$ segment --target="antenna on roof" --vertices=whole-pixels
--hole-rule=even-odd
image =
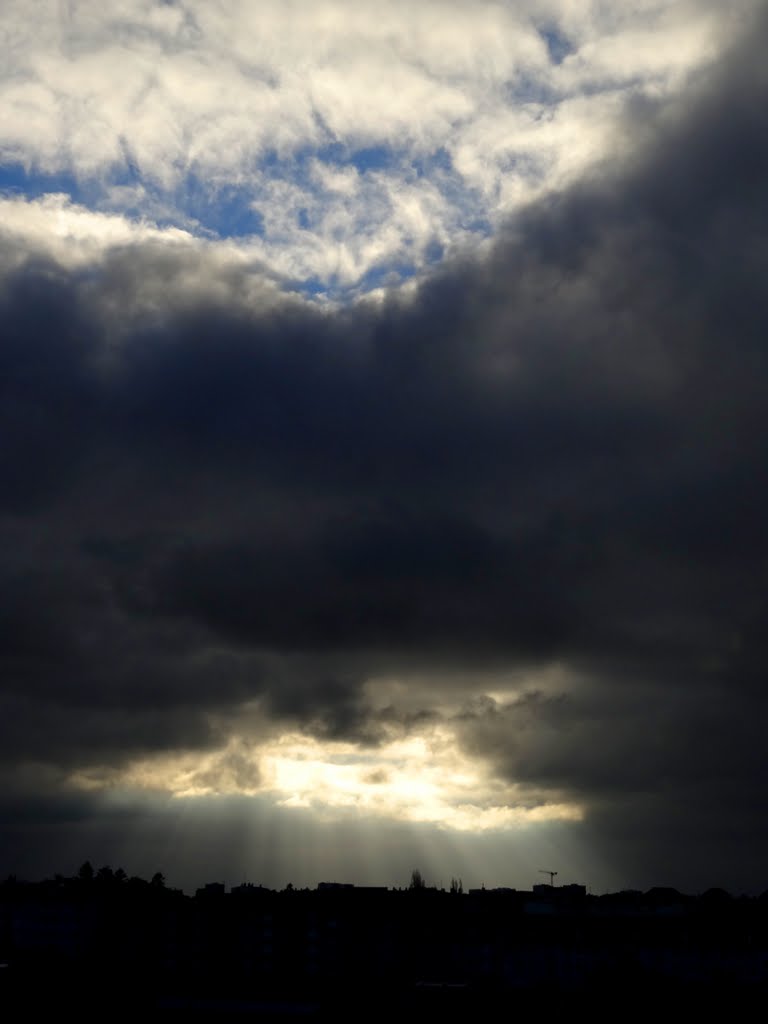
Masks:
[[[554,888],[554,877],[559,873],[556,871],[551,871],[547,870],[539,869],[539,873],[542,873],[550,876],[550,885]]]

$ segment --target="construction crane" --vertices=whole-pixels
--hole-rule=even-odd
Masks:
[[[550,876],[550,885],[554,888],[554,877],[559,873],[556,871],[551,871],[547,870],[539,869],[539,873],[542,873]]]

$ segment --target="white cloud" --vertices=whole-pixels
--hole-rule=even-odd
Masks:
[[[179,226],[196,231],[187,186],[191,175],[209,189],[215,229],[216,189],[232,185],[263,216],[264,236],[241,243],[279,272],[294,278],[319,278],[350,287],[372,268],[423,263],[430,241],[463,241],[465,223],[496,220],[541,192],[562,186],[617,143],[614,115],[627,90],[668,91],[724,44],[724,25],[738,19],[705,0],[649,0],[620,3],[597,0],[422,0],[418,5],[399,0],[184,0],[172,4],[139,0],[6,0],[0,18],[4,62],[0,77],[0,162],[18,162],[33,173],[70,174],[97,192],[113,211],[136,214],[137,188],[120,193],[128,173],[146,190],[138,216],[150,219],[165,208]],[[370,168],[348,162],[360,147],[386,147],[391,155],[385,166]],[[545,32],[558,33],[569,51],[558,64],[550,60]],[[94,225],[94,244],[108,244],[104,222],[79,220]]]
[[[100,256],[103,251],[114,247],[155,241],[164,244],[192,244],[195,236],[178,228],[160,229],[151,222],[131,220],[119,214],[108,214],[91,210],[73,203],[67,194],[49,193],[37,200],[30,201],[21,196],[8,196],[0,199],[0,219],[5,237],[15,237],[30,247],[53,257],[66,266],[82,265]]]

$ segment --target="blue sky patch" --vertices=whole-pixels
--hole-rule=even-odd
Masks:
[[[93,187],[84,186],[74,177],[66,173],[48,174],[33,171],[29,172],[19,164],[0,165],[0,191],[21,195],[33,199],[52,193],[64,193],[70,196],[74,202],[86,205],[93,196]]]
[[[540,29],[540,35],[546,44],[550,60],[553,64],[559,65],[572,53],[576,51],[570,39],[555,26],[550,26],[545,29]]]
[[[252,189],[235,186],[224,186],[211,190],[207,183],[196,176],[192,175],[187,179],[178,199],[185,213],[196,220],[204,228],[223,238],[239,238],[264,234],[263,216],[252,205],[256,199]]]

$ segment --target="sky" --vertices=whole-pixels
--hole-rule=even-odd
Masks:
[[[319,880],[406,886],[415,867],[433,884],[529,888],[551,871],[594,892],[659,885],[758,893],[768,888],[766,689],[768,270],[768,9],[756,0],[518,0],[355,0],[6,1],[0,13],[0,834],[0,876],[74,873],[85,858],[190,889],[210,880],[313,887]]]

